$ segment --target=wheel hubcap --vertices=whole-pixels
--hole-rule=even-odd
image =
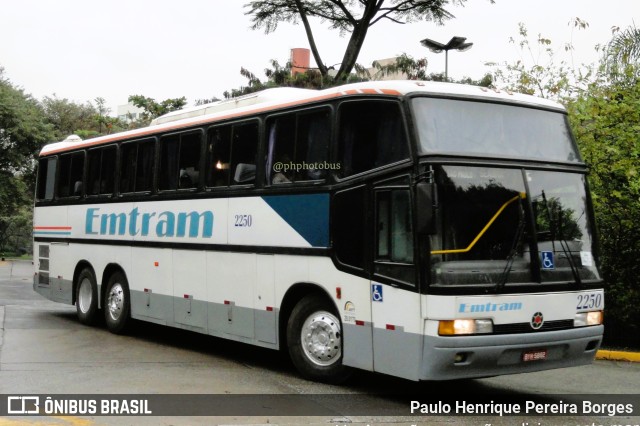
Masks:
[[[90,280],[86,278],[81,281],[79,290],[78,295],[78,300],[77,302],[82,313],[86,314],[89,310],[92,302],[92,288]]]
[[[341,336],[339,320],[332,314],[324,311],[313,313],[304,323],[301,332],[301,340],[304,352],[308,359],[317,365],[324,366],[328,366],[333,364],[339,360],[341,353]]]
[[[107,308],[110,316],[112,320],[117,321],[120,317],[123,309],[124,303],[124,294],[122,286],[118,282],[112,286],[107,299]]]

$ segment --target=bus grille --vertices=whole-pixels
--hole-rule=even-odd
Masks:
[[[541,328],[537,330],[533,329],[529,323],[498,324],[493,326],[493,334],[512,334],[529,333],[570,329],[574,327],[574,320],[556,320],[554,321],[548,321],[544,322]]]

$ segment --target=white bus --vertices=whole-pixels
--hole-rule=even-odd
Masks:
[[[76,305],[79,321],[92,325],[103,314],[109,331],[123,333],[133,318],[288,352],[303,377],[332,383],[345,379],[351,367],[416,380],[440,380],[491,376],[589,364],[601,344],[604,297],[585,164],[581,161],[562,106],[548,100],[471,86],[426,82],[362,82],[326,90],[274,89],[245,97],[171,113],[156,120],[150,127],[83,141],[65,141],[48,145],[40,153],[34,217],[34,290],[51,300]]]

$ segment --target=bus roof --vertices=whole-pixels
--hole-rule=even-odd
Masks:
[[[545,99],[503,90],[488,89],[483,87],[450,83],[423,81],[370,81],[345,85],[322,90],[287,88],[274,88],[240,97],[175,111],[154,119],[150,126],[142,128],[81,141],[73,139],[46,145],[40,152],[40,156],[116,142],[121,140],[140,138],[162,132],[167,132],[228,119],[245,117],[253,114],[347,96],[384,95],[397,97],[412,94],[419,94],[514,103],[526,106],[559,110],[564,112],[564,107],[558,103]]]

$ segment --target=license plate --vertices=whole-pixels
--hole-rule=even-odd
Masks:
[[[537,350],[529,351],[523,353],[522,359],[524,362],[537,361],[546,360],[547,358],[547,350],[545,349],[541,349]]]

